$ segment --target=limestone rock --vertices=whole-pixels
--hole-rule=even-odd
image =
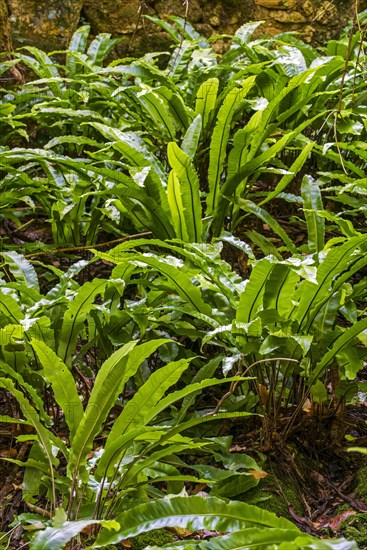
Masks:
[[[30,44],[43,48],[47,51],[65,49],[73,32],[82,23],[90,23],[93,36],[101,32],[110,33],[121,40],[117,48],[117,55],[121,57],[127,55],[140,55],[148,51],[160,51],[169,49],[171,41],[167,34],[147,19],[138,15],[139,5],[143,6],[142,15],[151,15],[166,18],[172,15],[184,16],[185,10],[182,0],[146,0],[142,3],[138,0],[6,0],[11,8],[11,21],[15,47]],[[264,20],[265,24],[258,29],[255,36],[295,30],[300,32],[300,36],[319,44],[330,38],[336,38],[353,14],[354,0],[340,0],[333,2],[326,2],[322,0],[189,0],[189,21],[200,32],[207,36],[214,34],[233,34],[239,26],[249,21]],[[367,7],[367,0],[361,0],[360,8]],[[218,43],[215,47],[218,52],[222,46]]]
[[[14,40],[18,46],[25,45],[34,45],[48,51],[56,49],[61,49],[66,47],[73,33],[79,25],[80,13],[84,0],[9,0],[9,5],[11,13],[10,21],[11,21]]]
[[[0,0],[0,52],[6,52],[12,50],[11,37],[11,33],[8,14],[8,9],[5,0]]]
[[[124,34],[128,34],[133,33],[138,21],[139,0],[124,0],[120,8],[117,0],[85,0],[83,8],[83,13],[92,27],[94,34],[111,32],[115,35]]]
[[[271,17],[276,21],[283,23],[302,23],[306,22],[306,19],[301,13],[294,11],[287,12],[278,10],[280,11],[272,11],[271,13]]]
[[[312,16],[315,10],[315,9],[311,1],[309,0],[305,0],[302,5],[303,12],[304,12],[307,17],[308,17]]]
[[[257,5],[270,9],[282,9],[286,10],[293,9],[297,4],[297,0],[255,0],[256,5]]]

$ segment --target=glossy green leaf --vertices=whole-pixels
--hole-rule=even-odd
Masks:
[[[34,536],[30,545],[30,550],[60,550],[64,548],[67,542],[68,542],[75,537],[85,529],[91,525],[102,524],[107,528],[112,529],[118,529],[119,525],[114,521],[101,521],[90,519],[83,520],[66,522],[60,527],[48,527]]]
[[[324,243],[325,223],[323,218],[318,215],[318,210],[322,210],[323,208],[321,193],[317,181],[310,176],[305,176],[302,181],[301,193],[303,200],[303,208],[307,224],[308,234],[308,245],[311,252],[320,252],[324,247]]]
[[[247,199],[245,199],[238,197],[231,199],[231,201],[238,205],[240,209],[255,215],[270,227],[283,241],[291,252],[297,253],[297,248],[284,230],[274,217],[273,217],[265,210],[253,202]]]
[[[330,297],[329,289],[332,282],[339,275],[339,279],[346,280],[352,275],[355,266],[358,268],[365,264],[365,253],[360,250],[360,246],[364,249],[367,237],[365,236],[351,238],[340,246],[336,246],[329,250],[326,256],[320,264],[317,271],[317,284],[307,281],[302,288],[302,293],[296,315],[296,318],[299,322],[301,328],[310,326],[317,313]]]
[[[265,258],[257,262],[253,269],[249,280],[244,291],[241,295],[236,317],[236,321],[239,323],[247,323],[253,320],[258,310],[261,305],[267,282],[269,276],[274,267],[274,265],[269,259]]]
[[[24,315],[20,306],[16,300],[9,294],[5,294],[4,291],[0,291],[0,310],[3,315],[10,320],[11,324],[16,324],[20,322],[24,317]]]
[[[190,125],[187,130],[182,141],[181,148],[183,152],[187,154],[190,158],[194,158],[196,152],[198,147],[198,145],[202,130],[202,118],[200,114],[195,117],[195,118]]]
[[[311,377],[311,381],[316,380],[320,375],[327,367],[333,360],[339,352],[351,344],[357,337],[361,333],[367,329],[367,317],[359,321],[349,328],[338,337],[334,341],[329,350],[324,356],[322,360],[317,364],[315,369],[312,373]]]
[[[268,194],[266,198],[259,203],[259,206],[261,206],[273,199],[279,195],[279,193],[283,192],[286,188],[295,178],[297,174],[301,171],[309,156],[314,146],[314,142],[310,142],[303,148],[296,160],[289,168],[289,174],[284,175],[276,186],[274,190]]]
[[[200,198],[199,179],[195,169],[189,156],[180,149],[176,144],[172,142],[168,146],[168,156],[171,166],[179,181],[179,189],[181,197],[182,209],[182,214],[185,220],[185,224],[189,240],[195,242],[201,242],[202,238],[201,205]],[[177,184],[173,189],[177,190]],[[180,199],[176,199],[178,205]]]
[[[209,193],[207,199],[207,215],[211,215],[216,208],[218,200],[219,191],[228,141],[232,120],[241,103],[254,85],[257,77],[253,76],[245,80],[240,88],[235,88],[230,91],[224,101],[218,113],[216,125],[211,139],[209,164],[208,173]]]
[[[126,405],[122,413],[118,416],[106,441],[103,455],[98,467],[101,472],[110,463],[112,459],[117,462],[119,456],[116,452],[116,441],[127,432],[148,424],[156,415],[156,406],[162,398],[167,390],[177,382],[184,371],[188,368],[190,361],[185,358],[176,362],[170,363],[154,372],[134,396]]]
[[[118,39],[111,39],[110,37],[111,35],[107,33],[100,33],[94,38],[90,44],[86,53],[87,56],[93,64],[101,65],[105,57],[113,48],[120,40]]]
[[[17,282],[35,290],[39,293],[39,289],[38,278],[36,272],[34,268],[28,260],[23,256],[14,251],[2,251],[1,254],[10,271],[16,280]]]
[[[175,229],[176,236],[182,241],[187,242],[189,239],[186,223],[181,191],[181,187],[179,179],[173,169],[170,173],[168,180],[167,193],[168,202],[173,221],[173,225]]]
[[[201,115],[202,121],[203,129],[205,129],[209,121],[211,114],[215,107],[217,96],[219,84],[219,80],[216,78],[209,78],[201,85],[197,93],[196,101],[195,110],[196,115]]]
[[[102,425],[111,409],[114,405],[125,384],[137,371],[141,363],[161,345],[169,341],[165,338],[137,345],[137,341],[130,342],[112,354],[112,356],[104,362],[99,371],[85,411],[72,442],[68,467],[69,471],[73,475],[84,470],[87,455],[91,448],[95,437],[100,431]]]
[[[14,384],[10,379],[0,378],[0,387],[10,392],[16,399],[25,418],[31,423],[38,437],[38,441],[47,459],[49,466],[52,479],[53,477],[53,464],[54,460],[52,451],[53,439],[50,432],[43,426],[37,412],[23,394],[22,392],[15,388]],[[55,490],[53,485],[53,500],[55,500]]]
[[[172,546],[166,545],[162,548],[181,550],[267,550],[271,549],[282,550],[357,550],[357,545],[353,542],[349,542],[344,539],[339,539],[329,540],[325,539],[321,540],[306,534],[300,534],[292,530],[272,528],[270,529],[250,528],[226,535],[212,538],[206,541],[190,541]],[[158,547],[152,547],[151,550],[158,550]]]
[[[152,502],[141,505],[119,515],[117,519],[121,526],[121,530],[116,533],[108,532],[104,529],[99,536],[94,546],[99,548],[109,544],[113,544],[153,529],[167,527],[182,527],[194,531],[205,529],[223,532],[233,532],[249,527],[268,527],[288,529],[296,533],[300,533],[292,523],[285,519],[279,518],[274,514],[241,502],[225,502],[212,496],[207,498],[195,496],[193,497],[175,497]]]
[[[96,296],[103,293],[107,283],[104,279],[95,279],[91,282],[85,283],[78,291],[74,299],[69,302],[69,306],[65,313],[59,340],[58,355],[67,366],[70,367],[72,355],[76,347],[77,339],[94,302]]]
[[[210,315],[211,309],[209,305],[204,302],[199,288],[193,284],[188,276],[179,269],[157,258],[146,256],[138,256],[136,257],[132,257],[128,260],[141,264],[144,264],[152,267],[166,277],[170,284],[189,305],[195,310],[204,314]]]
[[[56,401],[63,411],[65,416],[65,419],[70,431],[70,438],[72,440],[83,416],[83,408],[76,386],[74,378],[70,371],[58,356],[43,342],[32,339],[31,344],[37,355],[43,368],[42,374],[46,381],[51,384]]]

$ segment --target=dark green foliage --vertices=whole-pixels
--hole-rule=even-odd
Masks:
[[[255,25],[249,24],[239,30],[229,51],[218,61],[208,43],[193,32],[170,57],[164,70],[157,67],[158,56],[150,55],[134,60],[119,60],[102,69],[101,62],[114,43],[107,35],[96,39],[86,51],[89,28],[83,27],[77,32],[66,55],[66,65],[53,65],[52,58],[33,47],[17,57],[37,74],[36,80],[3,97],[2,136],[4,147],[1,162],[6,175],[2,182],[2,214],[16,221],[24,212],[12,211],[21,198],[31,209],[41,208],[51,223],[54,242],[61,245],[93,244],[103,229],[120,236],[126,229],[127,217],[139,232],[148,230],[161,239],[176,237],[188,242],[200,242],[209,232],[218,237],[225,226],[235,228],[240,221],[240,210],[260,216],[294,253],[290,239],[259,205],[281,196],[302,172],[319,173],[318,185],[334,193],[335,200],[344,200],[349,215],[355,212],[365,177],[363,87],[363,59],[354,55],[346,66],[341,55],[322,55],[285,35],[275,39],[250,41]],[[262,192],[257,185],[260,179],[277,181],[270,194]],[[202,226],[200,204],[205,200],[206,219]],[[342,96],[340,92],[340,76],[343,70],[346,74]],[[7,148],[22,141],[28,148]]]
[[[250,422],[261,415],[263,448],[270,448],[275,434],[285,443],[297,421],[312,407],[324,407],[333,416],[358,390],[356,378],[366,356],[366,235],[364,230],[366,167],[365,59],[360,31],[353,35],[347,63],[344,58],[347,37],[331,42],[322,53],[286,34],[270,39],[251,39],[258,22],[239,28],[228,51],[220,57],[190,25],[175,17],[174,24],[158,21],[179,45],[172,53],[149,54],[139,59],[122,59],[104,66],[103,61],[116,42],[103,34],[88,44],[89,27],[81,27],[74,36],[68,51],[49,55],[31,47],[19,50],[17,56],[36,76],[19,90],[4,91],[0,105],[1,222],[20,233],[35,220],[46,229],[46,242],[15,246],[8,237],[3,239],[0,290],[0,387],[17,401],[22,418],[15,421],[26,429],[18,439],[29,443],[30,452],[24,462],[9,459],[24,468],[23,500],[30,505],[47,500],[52,519],[43,521],[30,541],[30,549],[58,550],[75,537],[101,548],[166,526],[217,531],[219,536],[210,540],[156,541],[157,547],[202,549],[229,548],[339,548],[339,541],[319,540],[302,533],[288,520],[236,500],[258,485],[265,456],[233,452],[231,435],[221,433],[224,422]],[[304,245],[297,247],[292,229],[273,213],[278,207],[299,217]],[[40,247],[45,254],[66,248],[69,269],[38,260]],[[248,272],[239,274],[223,256],[233,249],[246,256]],[[200,485],[211,495],[193,496]],[[343,550],[356,548],[355,543],[343,541]],[[25,514],[18,519],[26,524],[35,520]],[[260,234],[262,222],[272,238]],[[115,246],[103,240],[125,241]],[[339,384],[331,385],[336,371]],[[16,422],[5,415],[2,422]],[[86,259],[76,256],[82,249]]]

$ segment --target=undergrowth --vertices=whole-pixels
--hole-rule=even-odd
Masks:
[[[35,76],[19,88],[3,90],[0,106],[1,233],[0,324],[0,386],[12,399],[14,415],[3,414],[0,420],[11,429],[17,444],[28,446],[23,458],[6,455],[5,460],[23,469],[22,509],[2,538],[9,544],[30,544],[31,550],[110,546],[156,529],[173,528],[173,542],[160,542],[162,548],[216,549],[245,547],[297,549],[356,548],[355,542],[316,538],[314,526],[306,535],[293,522],[244,501],[267,475],[267,455],[279,453],[291,462],[293,445],[305,434],[306,443],[330,439],[337,448],[346,447],[347,407],[366,389],[362,373],[366,352],[366,151],[365,28],[366,14],[360,14],[359,25],[319,50],[303,43],[292,33],[257,39],[251,37],[260,23],[247,23],[237,31],[227,52],[218,57],[208,40],[199,35],[186,20],[156,21],[173,37],[175,50],[104,63],[117,41],[103,33],[90,42],[88,26],[77,30],[67,51],[48,54],[33,47],[20,48],[13,61],[0,64],[2,73],[18,62]],[[207,541],[196,535],[208,531]]]

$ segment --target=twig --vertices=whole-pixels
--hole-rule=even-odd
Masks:
[[[143,14],[143,9],[147,7],[146,4],[145,0],[140,0],[137,13],[138,13],[138,18],[128,47],[128,52],[131,52],[132,46],[136,36]]]
[[[75,252],[83,250],[89,250],[102,247],[109,246],[113,244],[124,242],[133,239],[137,239],[142,237],[151,236],[153,232],[146,232],[135,234],[105,242],[93,245],[88,245],[76,247],[56,249],[31,253],[24,256],[27,258],[31,258],[43,255],[54,254],[66,252]]]
[[[342,168],[345,174],[348,174],[344,164],[344,160],[340,149],[337,134],[337,122],[341,112],[343,98],[344,86],[347,73],[352,50],[353,35],[356,25],[358,25],[358,0],[355,0],[354,7],[354,15],[349,35],[347,50],[345,61],[343,69],[340,87],[339,97],[337,109],[335,113],[334,120],[334,136],[335,142],[340,160]]]
[[[334,3],[334,0],[330,0],[326,5],[325,7],[321,9],[321,11],[316,14],[312,21],[313,22],[314,22],[321,18],[321,16],[325,14],[328,10]]]
[[[287,358],[281,357],[283,358],[271,358],[259,360],[255,362],[246,368],[245,372],[243,373],[241,362],[243,360],[241,357],[238,370],[235,376],[241,376],[242,374],[245,376],[251,368],[259,364],[271,361],[279,361],[283,360],[290,361],[298,363],[298,361],[294,359]],[[231,383],[230,389],[224,394],[217,404],[214,410],[206,415],[207,416],[215,415],[219,412],[220,408],[225,400],[232,396],[237,387],[242,380],[238,380]]]
[[[50,518],[52,517],[50,512],[36,505],[30,503],[26,503],[27,508],[31,511],[40,515],[48,519],[52,519]]]
[[[187,23],[188,19],[189,9],[189,0],[183,0],[183,6],[185,7],[184,24],[181,35],[179,46],[178,46],[176,55],[172,64],[172,66],[168,74],[169,76],[173,69],[178,58],[180,52],[182,48],[185,37]]]
[[[244,375],[246,375],[249,370],[255,366],[259,364],[268,362],[273,361],[289,361],[298,363],[299,361],[295,359],[283,357],[276,357],[274,358],[268,358],[259,360],[253,363],[245,370]]]

